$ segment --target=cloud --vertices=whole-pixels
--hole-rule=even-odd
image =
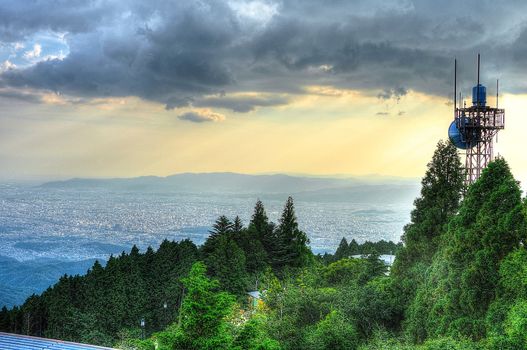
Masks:
[[[38,44],[34,44],[33,49],[28,51],[24,52],[24,58],[28,60],[33,60],[39,57],[40,57],[42,51],[42,47],[41,45],[37,43]]]
[[[219,122],[225,120],[225,116],[221,114],[213,112],[209,110],[193,110],[195,111],[190,111],[182,114],[178,116],[178,119],[182,120],[196,123],[213,122]]]
[[[384,100],[388,100],[393,99],[397,101],[397,102],[400,101],[401,97],[405,96],[408,92],[408,90],[402,87],[397,87],[399,88],[385,89],[377,95],[378,98]]]
[[[14,99],[17,100],[29,103],[40,103],[44,102],[43,100],[43,96],[40,94],[33,93],[12,89],[10,89],[0,88],[0,98]]]
[[[222,95],[216,96],[208,96],[195,101],[192,105],[199,107],[208,107],[229,109],[235,112],[245,113],[252,111],[257,107],[264,107],[284,105],[288,103],[288,99],[284,96],[266,95],[258,95],[250,94],[248,95],[226,96]]]
[[[399,99],[410,90],[447,97],[451,93],[453,57],[458,57],[460,86],[467,90],[474,81],[474,57],[479,50],[483,54],[482,81],[499,77],[508,82],[503,91],[527,93],[527,86],[520,75],[527,52],[527,26],[522,15],[527,9],[527,3],[517,2],[446,1],[439,4],[434,0],[389,2],[378,0],[334,0],[330,6],[318,0],[213,0],[195,1],[143,0],[45,1],[33,2],[7,0],[0,3],[0,39],[6,43],[18,43],[28,48],[27,55],[37,57],[48,51],[44,43],[38,51],[34,40],[43,33],[60,34],[69,49],[68,54],[42,57],[30,66],[4,71],[0,77],[0,85],[51,91],[86,99],[133,96],[164,104],[168,109],[194,106],[229,109],[238,112],[249,112],[259,107],[287,104],[286,94],[308,94],[307,86],[331,86],[337,89],[373,90],[382,99]],[[255,91],[266,97],[239,96]]]
[[[24,47],[25,49],[25,45],[23,43],[17,42],[15,42],[13,47],[15,51],[19,51],[23,49]]]
[[[15,69],[17,66],[13,63],[8,60],[5,60],[4,62],[0,64],[0,72],[3,72],[11,69]]]

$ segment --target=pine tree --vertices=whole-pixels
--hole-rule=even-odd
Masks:
[[[340,260],[340,259],[349,257],[349,246],[347,241],[345,237],[343,237],[334,255],[334,259],[335,261]]]
[[[213,251],[217,242],[219,237],[230,235],[233,233],[233,229],[234,225],[226,216],[222,215],[215,222],[211,231],[209,231],[209,236],[204,244],[203,243],[202,250],[205,255],[206,255]]]
[[[255,206],[253,215],[250,222],[250,225],[253,226],[259,240],[263,242],[265,241],[265,237],[268,232],[268,227],[269,223],[267,215],[264,208],[263,203],[258,199]]]
[[[439,243],[439,239],[450,216],[457,212],[463,188],[464,172],[455,146],[450,142],[439,141],[432,159],[428,164],[427,172],[421,182],[421,196],[414,201],[414,209],[411,214],[411,223],[406,226],[402,237],[405,247],[398,256],[395,271],[398,266],[402,270],[409,268],[416,262],[420,261],[430,263]]]
[[[421,279],[420,274],[430,264],[439,244],[441,236],[444,232],[449,218],[457,212],[463,189],[463,183],[464,175],[460,160],[455,147],[450,141],[445,142],[440,141],[428,166],[426,173],[422,180],[421,196],[414,201],[414,208],[411,214],[411,222],[405,226],[402,238],[405,247],[398,250],[395,262],[392,268],[392,274],[396,279],[401,289],[401,293],[407,302],[415,295],[415,283]]]
[[[183,281],[186,291],[186,295],[181,308],[181,322],[175,334],[175,343],[169,348],[180,349],[198,350],[205,349],[229,349],[233,339],[227,329],[228,326],[225,317],[231,313],[234,302],[234,297],[224,292],[218,292],[218,288],[219,284],[217,280],[210,280],[205,275],[206,267],[203,263],[199,262],[193,265],[188,277],[184,278]]]
[[[294,268],[304,266],[309,257],[309,249],[307,245],[309,241],[305,233],[299,230],[292,197],[289,197],[286,202],[281,217],[279,221],[279,225],[276,230],[276,250],[273,252],[272,261],[273,266],[279,271],[288,266]]]
[[[353,240],[349,243],[349,255],[356,255],[361,254],[360,247],[360,246],[356,240],[355,239],[351,239]]]
[[[243,224],[239,216],[236,216],[233,222],[232,229],[233,233],[236,234],[240,234],[243,228]]]
[[[233,224],[226,216],[222,215],[216,221],[213,226],[213,229],[214,230],[210,231],[210,235],[213,239],[219,236],[226,235],[230,233],[232,233],[234,225]]]
[[[249,224],[248,231],[249,236],[253,239],[257,239],[265,250],[267,256],[271,255],[275,249],[275,239],[272,225],[269,221],[263,203],[259,200],[257,200],[251,220]],[[266,262],[270,262],[267,259],[266,257]]]
[[[254,213],[247,229],[241,229],[238,234],[234,235],[236,242],[240,248],[242,248],[246,257],[246,268],[249,273],[253,274],[257,274],[263,271],[267,265],[268,261],[268,254],[271,250],[271,246],[273,243],[270,232],[272,232],[262,202],[258,200],[255,206]],[[239,224],[241,227],[241,220]]]
[[[232,294],[240,295],[245,294],[248,277],[246,270],[246,260],[244,252],[235,242],[235,241],[223,235],[222,237],[218,238],[214,248],[206,257],[205,261],[211,276],[219,280],[222,289],[227,291]]]

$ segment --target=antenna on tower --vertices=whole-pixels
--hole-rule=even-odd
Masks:
[[[481,57],[478,52],[477,61],[477,85],[472,88],[472,105],[468,107],[460,91],[459,100],[460,107],[454,109],[454,119],[451,123],[448,131],[449,137],[453,144],[458,148],[465,151],[465,183],[468,185],[476,181],[480,176],[484,168],[494,159],[493,147],[494,137],[497,143],[497,133],[505,127],[505,111],[498,108],[499,104],[499,80],[496,80],[496,107],[492,108],[486,104],[486,87],[480,84],[480,77]],[[454,104],[457,104],[457,60],[456,58],[454,70]]]
[[[457,68],[457,59],[455,59],[454,72],[454,113],[456,113],[457,105]]]
[[[478,106],[479,108],[480,102],[480,53],[478,53],[477,66],[477,95],[476,106]]]
[[[499,79],[497,79],[496,82],[496,108],[498,108],[498,104],[499,92]]]

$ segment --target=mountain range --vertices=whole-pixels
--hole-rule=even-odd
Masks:
[[[294,176],[281,174],[267,175],[253,175],[233,173],[183,173],[165,177],[149,176],[130,178],[93,179],[77,178],[61,181],[46,182],[40,186],[49,189],[103,190],[114,191],[165,192],[215,194],[257,195],[262,198],[274,197],[275,195],[288,194],[299,200],[316,201],[345,201],[375,203],[397,202],[411,200],[416,196],[418,189],[418,181],[411,179],[405,179],[377,177],[340,178],[320,177]]]

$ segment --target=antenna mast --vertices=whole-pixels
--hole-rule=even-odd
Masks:
[[[456,114],[457,106],[457,69],[457,59],[455,59],[454,72],[454,114]]]
[[[454,72],[454,119],[449,128],[449,137],[453,144],[458,148],[465,151],[465,168],[466,174],[465,181],[466,185],[470,185],[478,179],[483,171],[494,158],[493,151],[493,144],[494,138],[505,125],[505,114],[504,109],[498,109],[499,97],[499,80],[496,81],[496,107],[494,108],[486,105],[486,87],[480,84],[480,55],[478,52],[477,61],[477,84],[472,90],[472,105],[468,106],[460,99],[461,106],[457,107],[457,59],[455,59]]]

